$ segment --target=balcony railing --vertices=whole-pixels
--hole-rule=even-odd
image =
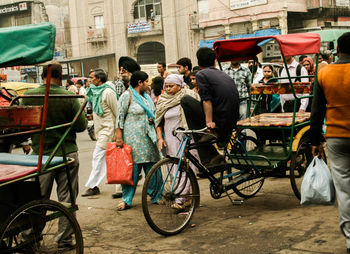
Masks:
[[[97,28],[93,29],[89,29],[87,32],[87,41],[90,42],[100,42],[107,41],[107,36],[106,29],[104,28]]]

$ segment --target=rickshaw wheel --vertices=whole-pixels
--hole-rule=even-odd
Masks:
[[[64,252],[69,250],[69,253],[83,253],[83,239],[80,227],[74,215],[64,206],[56,201],[46,200],[36,200],[28,203],[16,210],[5,222],[2,226],[0,232],[0,253],[57,253]],[[64,220],[63,223],[68,223],[71,228],[71,241],[58,245],[56,239],[59,219]]]
[[[300,142],[296,151],[292,153],[291,161],[290,174],[290,179],[293,191],[296,197],[300,200],[301,198],[300,190],[303,177],[307,169],[313,158],[311,150],[311,143],[309,139],[310,138],[303,137]]]
[[[179,163],[179,159],[171,158],[166,158],[161,160],[152,167],[147,176],[144,183],[142,193],[142,203],[143,213],[148,224],[154,231],[165,236],[177,234],[184,230],[189,223],[193,215],[195,210],[199,205],[199,188],[198,183],[193,172],[189,167],[187,170],[185,163],[182,162],[176,178],[174,177]]]

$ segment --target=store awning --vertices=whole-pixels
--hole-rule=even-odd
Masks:
[[[105,54],[96,56],[92,56],[78,57],[67,58],[63,60],[58,60],[58,62],[63,63],[82,62],[81,61],[97,59],[102,58],[113,56],[115,56],[115,53],[108,53],[110,54]]]

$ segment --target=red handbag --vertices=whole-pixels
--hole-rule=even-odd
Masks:
[[[105,158],[106,156],[107,174],[107,184],[115,184],[134,185],[133,180],[133,167],[132,152],[132,148],[124,143],[122,148],[118,148],[114,142],[107,143],[106,153]]]

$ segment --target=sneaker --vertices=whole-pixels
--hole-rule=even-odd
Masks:
[[[76,248],[76,246],[74,244],[70,243],[58,243],[58,253],[66,252],[72,250]]]
[[[100,194],[100,191],[98,187],[96,186],[93,188],[89,188],[88,191],[87,189],[85,193],[81,195],[83,197],[96,195]]]
[[[117,192],[113,194],[112,195],[113,200],[114,199],[121,198],[122,197],[122,193],[121,192]]]

